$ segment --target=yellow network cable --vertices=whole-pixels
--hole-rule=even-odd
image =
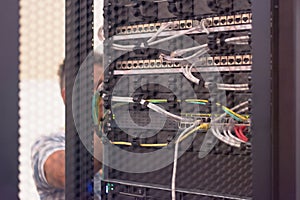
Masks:
[[[239,114],[224,106],[221,107],[226,110],[230,113],[243,121],[246,121],[247,119],[247,117],[245,117]]]
[[[225,106],[223,106],[219,103],[216,103],[217,106],[222,106],[222,108],[226,113],[230,115],[230,114],[234,116],[234,119],[236,116],[237,120],[238,120],[238,119],[242,121],[247,121],[247,117],[245,117],[237,113],[230,109]]]
[[[160,144],[140,144],[141,147],[164,147],[168,145],[168,143],[164,143]],[[109,143],[116,145],[131,146],[132,146],[132,143],[128,142],[114,141],[113,143],[112,141]]]
[[[208,100],[196,99],[187,99],[184,101],[189,102],[199,102],[208,103],[209,101]]]
[[[178,141],[181,142],[187,138],[188,137],[195,132],[199,130],[208,130],[210,126],[210,124],[208,123],[204,123],[202,124],[197,127],[196,127],[187,133],[182,137],[180,137],[182,138]]]
[[[140,144],[141,147],[164,147],[168,145],[168,143],[164,143],[160,144]]]
[[[145,101],[152,103],[166,103],[167,101],[167,99],[148,99]]]
[[[132,146],[132,143],[128,142],[123,142],[119,141],[113,142],[112,141],[109,143],[116,145],[121,145],[128,146]]]

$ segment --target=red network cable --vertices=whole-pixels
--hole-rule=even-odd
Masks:
[[[235,133],[239,139],[243,140],[244,142],[248,142],[249,139],[244,135],[243,130],[247,127],[243,126],[236,126],[234,127]]]

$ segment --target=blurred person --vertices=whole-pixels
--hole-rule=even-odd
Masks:
[[[38,192],[40,196],[41,200],[61,200],[65,199],[65,132],[60,132],[45,136],[41,137],[36,141],[32,147],[31,156],[31,162],[34,173],[33,176]],[[100,85],[103,80],[103,69],[102,65],[103,60],[103,56],[98,54],[94,53],[94,91],[98,85]],[[101,168],[101,162],[94,158],[94,173],[95,171],[94,183],[95,185],[99,184],[98,190],[94,191],[95,199],[101,199],[100,194],[100,176],[99,171]],[[59,80],[62,98],[65,104],[65,66],[66,65],[62,64],[59,69]],[[102,144],[99,138],[94,133],[94,151],[97,152],[97,158],[102,155]],[[99,118],[101,118],[103,114],[102,107],[102,103],[100,100],[99,111]]]

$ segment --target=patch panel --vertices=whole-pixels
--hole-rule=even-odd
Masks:
[[[252,23],[252,13],[243,13],[245,14],[240,14],[224,16],[216,16],[211,18],[207,18],[208,24],[210,24],[211,27],[221,26],[236,25],[243,24],[247,24]]]
[[[241,31],[247,31],[252,29],[252,25],[250,24],[244,24],[234,25],[234,24],[231,26],[220,26],[216,27],[212,26],[207,28],[207,29],[210,33],[221,32]],[[142,32],[137,32],[134,34],[119,34],[112,36],[112,40],[118,41],[123,40],[127,40],[136,39],[140,38],[141,39],[151,38],[155,33],[156,32],[146,32],[140,31]],[[158,37],[162,37],[171,36],[177,34],[179,34],[187,30],[179,29],[178,28],[175,30],[171,28],[170,27],[168,31],[164,31],[158,35],[160,36]],[[194,30],[189,32],[185,35],[207,34],[206,33],[206,32],[201,30]]]
[[[173,74],[182,73],[182,69],[177,67],[178,68],[173,68],[162,68],[158,70],[159,69],[146,69],[140,70],[142,69],[121,70],[123,69],[118,70],[114,70],[113,74],[117,76],[120,75],[126,75],[151,74]],[[216,66],[200,67],[194,68],[193,67],[192,72],[249,72],[252,70],[252,66],[250,65],[243,65],[239,66]]]
[[[222,56],[215,56],[201,57],[199,61],[200,61],[202,67],[207,66],[231,66],[248,65],[252,65],[252,57],[251,53],[246,55]],[[115,64],[117,70],[124,69],[140,69],[159,68],[179,68],[183,65],[177,62],[172,63],[170,62],[163,62],[159,59],[152,59],[150,60],[146,60],[120,61],[116,62],[116,66]]]
[[[156,32],[159,28],[167,23],[172,23],[172,25],[168,27],[165,31],[178,30],[183,30],[188,29],[199,26],[201,20],[178,20],[174,21],[170,20],[169,22],[154,23],[125,26],[117,27],[116,30],[116,35],[136,34],[141,33],[147,33]],[[252,14],[250,13],[243,13],[245,14],[240,14],[232,15],[220,16],[208,17],[201,19],[206,21],[208,27],[215,27],[228,26],[235,25],[250,24],[252,21]]]

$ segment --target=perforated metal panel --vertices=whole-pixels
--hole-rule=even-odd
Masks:
[[[74,84],[77,75],[82,65],[93,47],[93,0],[83,1],[66,0],[66,5],[66,87],[66,170],[66,199],[70,200],[79,199],[93,199],[93,157],[88,151],[83,144],[82,139],[92,147],[93,141],[93,126],[91,118],[91,103],[93,92],[93,80],[92,78],[93,68],[85,67],[84,72],[79,75],[78,82]],[[80,126],[84,131],[81,131],[81,139],[78,133],[79,132],[76,126]],[[74,117],[73,109],[81,111],[76,115]],[[79,119],[79,124],[75,124],[74,120]]]

